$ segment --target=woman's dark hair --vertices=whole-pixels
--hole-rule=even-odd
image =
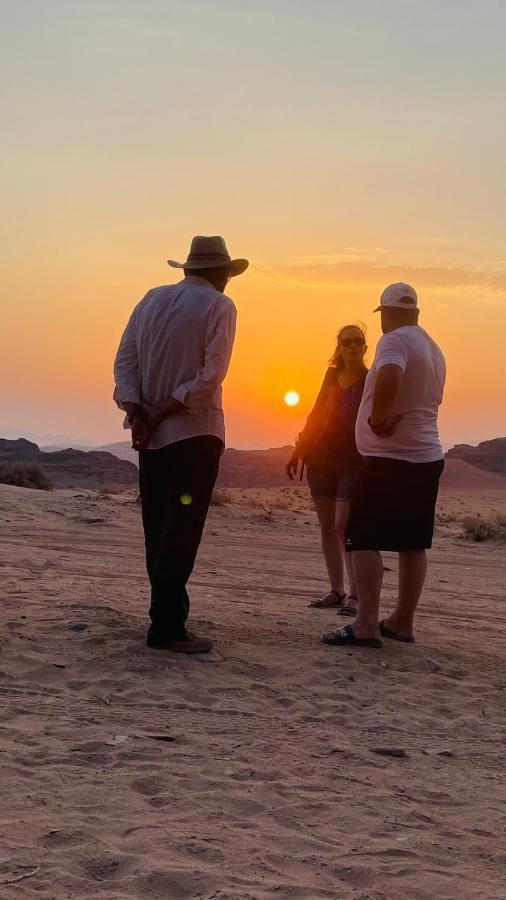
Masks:
[[[353,328],[358,329],[362,333],[365,342],[366,338],[366,326],[362,323],[359,324],[355,323],[345,325],[339,329],[336,338],[336,346],[333,355],[329,361],[330,365],[335,367],[338,371],[344,368],[345,364],[340,351],[340,344],[341,338],[346,330]]]

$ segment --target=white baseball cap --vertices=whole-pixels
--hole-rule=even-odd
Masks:
[[[413,287],[405,283],[395,283],[386,287],[381,295],[380,304],[374,311],[375,313],[385,307],[403,309],[418,309],[418,302],[417,293]]]

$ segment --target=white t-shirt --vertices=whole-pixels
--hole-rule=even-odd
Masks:
[[[378,343],[375,358],[366,379],[363,396],[356,423],[356,441],[360,455],[384,457],[423,463],[442,459],[444,455],[439,437],[437,421],[438,409],[442,400],[446,370],[445,360],[441,350],[424,329],[416,325],[402,327],[383,335]],[[398,394],[391,410],[392,415],[402,414],[401,419],[390,436],[380,437],[374,434],[367,421],[371,414],[374,390],[379,369],[386,364],[395,364],[402,369],[403,375]]]

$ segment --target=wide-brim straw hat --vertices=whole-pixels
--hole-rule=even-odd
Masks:
[[[232,259],[229,254],[223,236],[195,236],[192,240],[189,254],[187,260],[183,263],[168,259],[168,264],[173,267],[183,269],[203,269],[226,266],[231,276],[241,275],[247,268],[250,262],[246,259]]]

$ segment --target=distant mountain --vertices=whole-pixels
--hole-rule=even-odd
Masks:
[[[222,458],[218,480],[218,486],[223,487],[287,487],[290,483],[285,471],[286,464],[293,450],[293,445],[263,450],[238,450],[231,448],[226,450]]]
[[[232,449],[226,450],[221,462],[218,487],[287,487],[290,483],[284,469],[293,449],[292,445],[262,451],[241,451]],[[446,491],[477,491],[506,490],[506,477],[496,473],[486,472],[461,460],[447,459],[441,482],[441,490]]]
[[[41,452],[47,453],[56,452],[67,449],[71,448],[75,450],[79,450],[87,452],[102,448],[94,448],[93,445],[85,445],[77,443],[66,442],[58,444],[50,445],[43,445],[45,446],[38,445]]]
[[[136,487],[138,482],[138,475],[136,467],[128,461],[119,459],[111,453],[100,451],[87,452],[75,449],[69,449],[53,452],[42,452],[36,444],[24,439],[12,440],[0,439],[0,463],[15,463],[19,462],[36,463],[42,467],[53,484],[59,488],[100,488],[112,490],[121,490]]]
[[[286,446],[264,450],[237,450],[232,448],[226,450],[221,462],[218,483],[219,487],[276,487],[285,486],[289,483],[285,471],[285,465],[294,447]],[[127,460],[137,464],[138,460],[138,453],[132,449],[129,440],[101,446],[100,450],[114,454],[120,459]]]
[[[460,459],[480,469],[501,474],[506,475],[506,437],[502,437],[482,442],[477,446],[473,446],[466,444],[459,444],[448,451],[446,455],[447,459]]]
[[[440,483],[442,491],[493,491],[506,490],[506,476],[478,468],[463,460],[454,458],[446,458],[444,471]]]
[[[108,452],[114,455],[120,459],[127,460],[138,466],[138,453],[132,449],[131,441],[123,441],[98,446],[92,449],[102,452]]]
[[[56,487],[74,487],[101,488],[117,490],[137,487],[138,481],[137,467],[138,455],[132,448],[129,441],[115,442],[87,451],[76,448],[53,450],[49,447],[42,449],[32,442],[25,439],[12,440],[0,439],[0,462],[28,462],[40,464]],[[465,444],[457,445],[447,452],[445,470],[441,482],[442,490],[506,490],[506,438],[498,438],[480,443],[477,447]],[[231,448],[226,450],[221,462],[218,487],[285,487],[289,484],[285,471],[285,466],[293,448],[288,446],[259,450],[239,450]]]
[[[83,436],[78,437],[65,435],[60,433],[38,433],[25,430],[13,429],[0,425],[0,438],[11,440],[25,439],[35,444],[41,449],[45,449],[49,447],[56,450],[71,447],[76,449],[93,450],[93,442]]]
[[[218,487],[287,487],[289,483],[284,469],[294,447],[288,445],[281,447],[264,450],[238,450],[231,448],[226,450],[221,462],[218,483]],[[452,451],[447,456],[445,468],[441,481],[441,490],[484,491],[506,489],[506,477],[499,473],[485,471],[463,460],[451,457]],[[132,450],[129,442],[119,442],[103,448],[123,459],[131,460],[137,463],[137,453]]]

